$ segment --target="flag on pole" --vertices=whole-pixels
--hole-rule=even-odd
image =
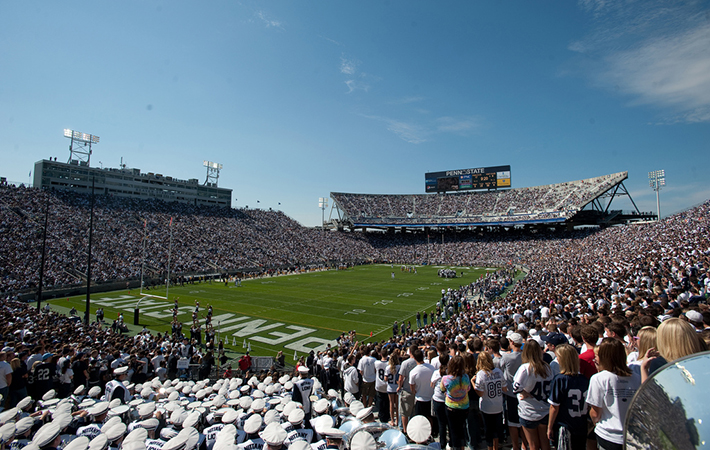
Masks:
[[[294,352],[293,360],[296,361],[298,357],[297,356],[297,352],[295,349]]]
[[[250,352],[251,352],[251,346],[250,341],[248,344],[247,351]]]
[[[173,217],[171,217],[170,220],[169,226],[171,227],[173,222]]]

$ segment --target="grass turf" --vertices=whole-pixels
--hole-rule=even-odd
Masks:
[[[241,350],[244,339],[249,342],[255,355],[273,356],[279,349],[289,356],[288,339],[275,345],[265,341],[292,333],[299,327],[313,329],[307,336],[333,340],[343,332],[355,329],[361,341],[382,339],[391,336],[393,322],[410,321],[416,330],[416,312],[425,310],[431,313],[440,297],[441,289],[471,283],[491,269],[472,267],[457,267],[459,277],[454,279],[439,278],[436,273],[440,267],[417,267],[417,273],[401,271],[400,266],[378,265],[367,265],[344,270],[335,270],[265,278],[242,281],[241,287],[215,282],[170,287],[169,301],[156,299],[153,304],[144,301],[141,307],[140,324],[152,330],[163,332],[169,330],[172,314],[167,313],[177,298],[181,310],[178,319],[183,322],[183,333],[189,335],[190,317],[196,301],[200,302],[200,321],[203,325],[208,303],[213,307],[213,327],[224,329],[241,323],[238,318],[248,316],[250,322],[257,320],[251,327],[233,329],[220,333],[229,348],[236,339],[235,351]],[[133,309],[139,297],[138,290],[92,294],[91,317],[100,306],[104,308],[106,320],[109,324],[122,311],[126,322],[133,323]],[[54,300],[50,302],[70,309],[73,305],[81,315],[85,308],[85,295]],[[143,292],[165,297],[165,287]],[[254,336],[269,337],[253,341]]]

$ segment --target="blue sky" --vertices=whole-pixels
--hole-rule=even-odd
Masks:
[[[24,183],[35,161],[52,156],[67,161],[69,140],[61,135],[64,127],[101,136],[92,156],[91,166],[118,167],[122,156],[128,166],[181,178],[205,178],[204,159],[224,164],[219,185],[234,189],[233,205],[280,209],[306,226],[318,224],[322,215],[316,201],[331,192],[390,193],[424,193],[424,172],[510,164],[513,188],[574,180],[628,170],[627,187],[642,211],[655,211],[655,194],[648,186],[648,171],[665,168],[668,186],[660,192],[663,215],[701,203],[710,197],[710,2],[617,1],[592,0],[547,2],[301,1],[15,2],[0,0],[0,175]]]

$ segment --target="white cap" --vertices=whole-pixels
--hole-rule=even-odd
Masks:
[[[363,408],[358,411],[356,415],[357,420],[362,420],[371,415],[372,413],[372,407],[366,407],[368,408]]]
[[[294,408],[288,415],[288,420],[291,424],[296,425],[297,425],[303,422],[305,416],[305,412],[302,409],[298,408]]]
[[[322,430],[319,434],[320,434],[328,438],[335,439],[342,439],[345,434],[345,432],[339,429],[333,427]]]
[[[350,442],[350,450],[375,450],[377,447],[377,443],[374,437],[369,433],[365,432],[361,432],[353,435]]]
[[[156,418],[150,418],[142,421],[138,422],[138,426],[147,430],[156,430],[161,422]]]
[[[287,436],[287,432],[278,423],[272,423],[267,425],[263,432],[259,436],[269,445],[277,446],[283,444],[283,443]]]
[[[107,412],[109,408],[109,403],[107,402],[98,402],[89,408],[88,411],[89,415],[93,416],[94,417],[99,416]]]
[[[93,386],[95,387],[90,388],[88,394],[89,396],[93,398],[97,398],[101,393],[101,388],[97,386]]]
[[[125,438],[122,444],[123,448],[127,444],[133,441],[145,441],[148,437],[148,430],[142,427],[138,424],[139,426],[133,429]]]
[[[249,434],[255,433],[261,428],[262,422],[262,417],[257,414],[252,414],[246,421],[244,425],[244,431]]]
[[[156,408],[154,402],[149,402],[151,403],[145,403],[139,406],[138,409],[138,414],[141,419],[143,419],[151,417],[154,413]]]
[[[319,414],[323,414],[327,410],[330,403],[329,403],[328,399],[324,398],[322,398],[315,402],[314,407],[315,412]]]
[[[41,448],[47,446],[53,442],[60,433],[60,428],[58,424],[53,422],[51,422],[42,426],[37,432],[32,440],[37,446]]]
[[[238,415],[237,411],[231,408],[227,408],[225,412],[223,413],[222,418],[222,423],[227,424],[236,422]]]
[[[311,450],[311,446],[307,441],[302,439],[297,439],[299,440],[294,441],[289,445],[288,450]]]
[[[90,440],[87,436],[79,436],[74,439],[63,447],[63,450],[87,450]]]
[[[411,418],[408,424],[407,429],[407,433],[408,437],[416,443],[421,444],[427,441],[431,434],[431,425],[428,419],[424,416],[419,415]]]
[[[26,408],[31,405],[33,401],[32,397],[28,396],[24,398],[15,406],[19,409],[17,410],[22,410]]]
[[[107,428],[104,424],[101,430],[103,434],[106,434],[108,441],[112,442],[124,436],[126,430],[126,426],[123,422],[119,422]]]
[[[183,434],[178,433],[170,439],[163,445],[162,450],[179,450],[185,448],[188,438],[188,434]]]
[[[334,417],[327,415],[322,415],[315,419],[314,423],[314,427],[317,433],[322,434],[321,431],[325,430],[334,426]]]
[[[34,426],[35,420],[33,417],[28,416],[19,420],[15,425],[16,431],[16,435],[23,435],[28,431]]]
[[[99,434],[99,435],[90,441],[89,445],[88,450],[104,450],[108,445],[108,440],[105,434]]]
[[[16,430],[14,422],[10,422],[0,426],[0,444],[5,444],[12,439],[15,435]]]

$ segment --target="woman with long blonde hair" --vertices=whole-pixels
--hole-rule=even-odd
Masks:
[[[639,358],[643,357],[641,364],[641,381],[643,382],[659,368],[667,363],[692,354],[700,352],[705,350],[705,346],[699,337],[693,326],[687,322],[679,318],[670,318],[661,323],[656,332],[656,348],[650,348],[644,353],[639,352]]]
[[[553,378],[550,395],[548,400],[549,404],[548,438],[553,442],[557,442],[561,430],[568,439],[572,450],[585,450],[587,443],[587,407],[585,402],[584,393],[588,390],[589,380],[580,373],[580,361],[579,356],[575,348],[567,344],[562,344],[555,347],[555,352],[560,369],[560,373]]]
[[[519,399],[518,413],[530,450],[549,450],[550,446],[547,436],[547,427],[549,412],[548,398],[550,391],[553,373],[549,365],[543,361],[541,346],[533,339],[527,341],[523,347],[522,358],[523,363],[517,371],[514,378],[513,388]]]

